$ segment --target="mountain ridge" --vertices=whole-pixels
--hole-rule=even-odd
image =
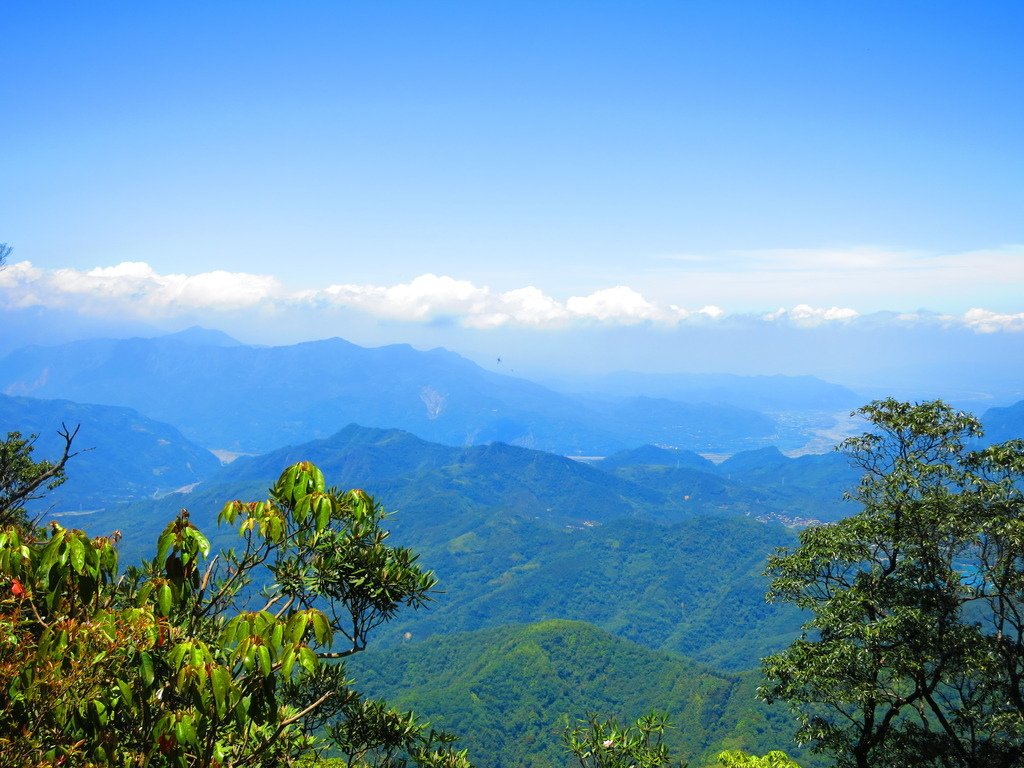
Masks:
[[[732,405],[693,404],[653,398],[632,398],[604,403],[559,393],[529,381],[489,371],[442,347],[423,353],[405,344],[367,348],[336,338],[271,348],[227,343],[195,343],[205,330],[161,337],[71,342],[53,347],[23,347],[0,360],[0,390],[9,394],[126,405],[151,417],[177,426],[188,438],[207,447],[243,452],[264,452],[285,443],[327,436],[351,421],[379,427],[405,429],[432,441],[454,445],[502,442],[567,454],[601,455],[647,443],[660,442],[688,448],[733,451],[781,440],[802,440],[762,413]]]
[[[188,440],[173,426],[149,418],[127,407],[86,404],[57,399],[51,400],[0,395],[0,434],[18,430],[24,436],[38,434],[35,459],[53,458],[63,447],[63,440],[56,435],[61,424],[80,428],[72,448],[77,453],[67,466],[67,482],[47,492],[46,498],[31,509],[50,509],[57,512],[104,507],[128,499],[169,493],[183,486],[202,481],[220,468],[220,462],[213,454]]]

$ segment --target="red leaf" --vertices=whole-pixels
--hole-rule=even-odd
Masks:
[[[168,754],[173,751],[173,750],[176,745],[176,740],[174,736],[165,734],[158,737],[158,747],[163,754]]]
[[[11,592],[15,597],[22,597],[25,595],[26,591],[23,586],[19,580],[15,578],[16,579],[12,579]]]

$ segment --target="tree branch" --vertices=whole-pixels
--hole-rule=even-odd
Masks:
[[[68,460],[82,453],[82,451],[71,452],[72,444],[79,431],[81,425],[76,425],[72,431],[62,422],[58,435],[65,441],[61,456],[56,462],[22,484],[14,484],[6,491],[6,495],[0,498],[0,519],[8,518],[13,510],[26,501],[37,497],[33,495],[44,484],[60,477]]]

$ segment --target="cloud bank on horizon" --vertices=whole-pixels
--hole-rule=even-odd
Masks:
[[[334,284],[313,290],[288,286],[277,276],[218,270],[193,274],[161,274],[144,262],[135,261],[84,270],[68,268],[44,269],[22,260],[0,270],[0,295],[7,307],[59,309],[93,316],[118,316],[144,320],[168,320],[201,312],[228,313],[245,310],[280,312],[296,309],[328,315],[335,310],[352,310],[379,321],[425,324],[450,321],[468,329],[485,330],[506,327],[541,330],[585,325],[612,326],[712,324],[738,319],[803,328],[855,323],[868,315],[855,307],[797,302],[775,309],[732,311],[710,303],[687,306],[649,296],[623,283],[559,300],[533,284],[502,291],[451,276],[427,273],[394,285]],[[812,289],[829,279],[863,291],[866,298],[913,280],[939,295],[967,290],[973,285],[1019,286],[1024,296],[1024,249],[1004,249],[930,259],[927,267],[912,253],[883,259],[876,251],[759,253],[743,254],[744,264],[728,266],[729,272],[692,270],[701,259],[674,259],[687,264],[692,278],[686,292],[691,297],[702,282],[718,289],[729,274],[737,284],[755,282],[771,301],[771,287],[784,279],[789,287]],[[884,321],[906,326],[923,324],[965,328],[981,333],[1024,332],[1024,312],[1001,311],[975,306],[960,312],[944,312],[940,306],[912,312],[892,310]]]

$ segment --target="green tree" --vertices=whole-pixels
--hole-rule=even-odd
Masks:
[[[602,720],[593,714],[575,726],[566,726],[563,733],[563,741],[567,750],[576,758],[582,768],[685,768],[686,762],[672,760],[663,741],[664,733],[670,726],[667,715],[655,711],[639,718],[634,725],[623,726],[615,719]]]
[[[453,750],[449,735],[430,731],[412,716],[364,699],[352,688],[341,660],[365,648],[370,632],[404,606],[417,607],[428,601],[437,580],[419,567],[412,551],[388,546],[382,507],[362,491],[327,488],[321,471],[307,462],[287,468],[264,501],[227,503],[220,520],[238,528],[241,546],[210,557],[210,544],[184,511],[160,534],[154,559],[118,577],[116,541],[53,525],[42,531],[10,522],[0,528],[0,764],[24,766],[282,766],[317,757],[334,741],[351,764],[403,765],[411,760],[429,768],[458,768],[468,765],[464,753]]]
[[[746,753],[740,750],[728,750],[718,754],[716,758],[716,765],[721,768],[801,768],[798,764],[783,751],[771,751],[760,757]]]
[[[873,402],[858,411],[874,429],[839,446],[865,473],[852,497],[862,504],[862,511],[835,524],[804,529],[798,547],[769,558],[770,600],[790,601],[811,614],[802,634],[787,650],[764,659],[764,699],[789,701],[802,721],[799,739],[835,756],[839,766],[883,768],[887,766],[1008,767],[1024,765],[1024,505],[1020,483],[1024,467],[1024,442],[1016,441],[971,451],[969,445],[982,434],[978,420],[939,401],[911,404],[890,400]]]

